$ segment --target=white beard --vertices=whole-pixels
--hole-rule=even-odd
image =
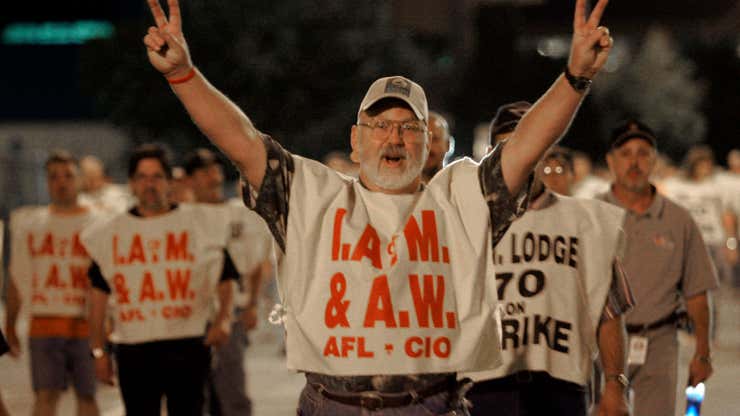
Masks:
[[[428,150],[425,145],[422,149],[422,153],[419,159],[413,160],[408,157],[408,153],[406,153],[406,166],[403,172],[399,174],[387,171],[381,171],[381,166],[382,152],[377,159],[369,163],[360,163],[360,170],[363,175],[374,184],[383,189],[392,190],[396,190],[401,189],[411,184],[421,173],[428,155]]]

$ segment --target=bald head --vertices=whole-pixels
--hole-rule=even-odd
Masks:
[[[445,156],[450,147],[450,134],[448,121],[439,113],[434,111],[429,111],[429,127],[431,144],[429,154],[423,172],[424,181],[429,181],[443,166]]]
[[[82,158],[79,163],[80,168],[82,175],[82,186],[84,192],[94,192],[100,189],[106,184],[107,180],[103,163],[100,159],[91,155],[89,155]]]

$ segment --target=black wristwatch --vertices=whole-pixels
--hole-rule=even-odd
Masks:
[[[582,93],[586,92],[592,84],[592,80],[588,78],[574,75],[570,72],[567,64],[564,69],[564,74],[566,78],[569,83],[577,92]]]

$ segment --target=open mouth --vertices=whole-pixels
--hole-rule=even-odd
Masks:
[[[398,166],[406,159],[405,156],[391,155],[386,155],[382,157],[382,161],[387,165],[392,167],[396,167]]]

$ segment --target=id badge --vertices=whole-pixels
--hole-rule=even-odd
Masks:
[[[643,365],[646,361],[647,352],[648,346],[648,338],[643,336],[629,336],[629,344],[628,365]]]

